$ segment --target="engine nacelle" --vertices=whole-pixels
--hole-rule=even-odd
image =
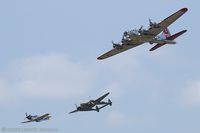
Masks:
[[[152,28],[160,28],[159,24],[155,23],[157,22],[152,22],[150,18],[149,21],[149,26]]]
[[[114,43],[112,40],[113,48],[121,49],[122,47],[123,46],[119,43]]]
[[[89,103],[93,105],[95,104],[94,101],[95,100],[90,100]]]
[[[154,28],[160,28],[159,24],[155,23],[153,23],[151,27]]]
[[[117,48],[118,49],[122,48],[121,45],[117,44],[113,44],[113,48]]]
[[[152,45],[154,43],[151,41],[148,43]]]

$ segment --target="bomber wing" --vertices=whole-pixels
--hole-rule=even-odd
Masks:
[[[142,43],[135,45],[128,45],[126,44],[119,47],[121,48],[114,48],[111,50],[102,55],[97,58],[99,60],[105,59],[120,53],[132,48],[137,46],[141,44]]]
[[[156,36],[160,33],[165,29],[179,18],[185,13],[186,13],[188,9],[187,8],[183,8],[181,9],[175,13],[166,18],[162,21],[159,23],[158,24],[159,27],[154,28],[150,28],[148,31],[148,35],[149,34]]]
[[[110,94],[109,92],[107,93],[95,100],[96,105],[97,104],[101,102],[104,98]]]
[[[78,112],[78,110],[74,110],[74,111],[69,112],[69,114],[73,113]]]

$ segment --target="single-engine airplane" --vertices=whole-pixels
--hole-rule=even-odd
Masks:
[[[118,43],[116,43],[112,42],[113,46],[113,49],[98,57],[97,59],[100,60],[105,59],[120,53],[132,48],[140,45],[147,42],[151,44],[156,43],[158,44],[154,46],[154,47],[149,50],[152,51],[166,44],[175,44],[175,43],[174,39],[186,32],[188,30],[184,30],[177,33],[171,36],[169,33],[169,30],[166,28],[169,26],[179,18],[185,13],[189,10],[187,8],[183,8],[181,9],[165,19],[159,23],[152,22],[149,18],[149,26],[148,30],[143,29],[143,26],[141,26],[139,30],[134,29],[134,30],[129,31],[125,31],[123,35],[122,40]],[[158,35],[163,31],[163,35],[159,36]]]
[[[90,101],[85,103],[81,103],[80,106],[77,106],[76,104],[76,110],[69,112],[69,114],[74,113],[80,111],[95,111],[99,112],[99,110],[109,105],[112,106],[112,103],[110,99],[108,99],[108,102],[102,101],[105,97],[109,95],[109,92],[107,93],[95,100],[90,100]],[[103,105],[99,107],[98,106],[98,105]],[[93,108],[94,107],[96,108]]]
[[[51,116],[50,115],[49,113],[43,114],[45,115],[40,116],[34,115],[36,116],[29,115],[26,113],[25,112],[26,118],[27,120],[28,118],[28,121],[20,122],[23,123],[36,122],[41,122],[42,121],[49,120]]]

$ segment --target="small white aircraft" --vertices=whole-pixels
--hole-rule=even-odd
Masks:
[[[28,121],[20,122],[23,123],[36,122],[41,122],[42,121],[49,120],[51,116],[50,115],[49,113],[45,114],[41,116],[34,115],[36,116],[29,115],[26,113],[25,112],[26,118],[27,120],[28,118]]]
[[[120,53],[132,48],[140,45],[147,42],[151,44],[158,43],[154,47],[149,50],[152,51],[166,44],[173,44],[177,43],[173,40],[176,38],[186,32],[188,30],[184,30],[177,33],[173,35],[172,36],[167,28],[170,25],[183,15],[183,14],[187,12],[188,9],[187,8],[183,8],[178,11],[165,19],[159,23],[151,22],[150,18],[149,21],[149,26],[148,30],[143,29],[143,26],[138,30],[135,29],[130,31],[125,31],[123,35],[122,40],[118,43],[111,42],[113,43],[113,49],[98,57],[97,59],[100,60],[105,59]],[[162,35],[161,36],[157,36],[162,32],[163,31]]]

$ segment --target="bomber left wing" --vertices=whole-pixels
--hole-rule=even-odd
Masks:
[[[69,114],[73,113],[78,112],[77,108],[76,110],[69,112]]]
[[[83,110],[79,110],[77,109],[73,111],[69,112],[69,114],[78,112],[79,111],[97,111],[98,110],[98,107],[96,107],[97,109],[89,108],[91,109],[88,108]]]
[[[111,50],[102,55],[97,58],[99,60],[105,59],[109,57],[113,56],[120,53],[132,48],[137,46],[141,44],[142,43],[135,45],[131,45],[125,44],[121,46],[119,47],[121,48],[114,48]]]

